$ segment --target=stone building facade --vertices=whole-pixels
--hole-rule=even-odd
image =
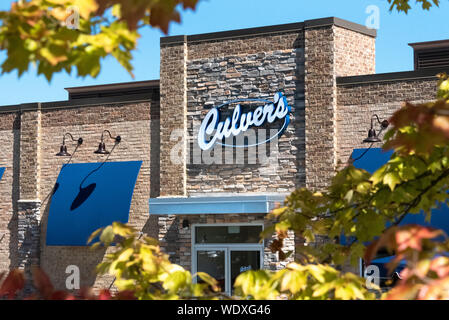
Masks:
[[[39,265],[49,274],[57,288],[65,288],[67,265],[79,266],[82,286],[108,287],[113,279],[95,276],[94,268],[104,257],[104,250],[91,251],[88,247],[77,245],[47,245],[47,229],[51,208],[56,182],[68,158],[55,156],[65,132],[85,140],[70,159],[71,163],[142,162],[132,194],[127,221],[141,231],[158,239],[173,261],[195,271],[206,271],[219,278],[228,292],[237,273],[252,268],[280,269],[292,260],[282,261],[268,249],[270,238],[260,243],[253,238],[267,223],[263,217],[296,188],[303,187],[320,190],[327,186],[336,169],[348,163],[353,149],[361,148],[373,113],[385,120],[401,106],[402,101],[418,102],[435,99],[437,76],[443,68],[384,74],[375,74],[375,31],[338,18],[326,18],[290,24],[204,34],[161,38],[161,57],[160,80],[70,88],[68,101],[4,106],[0,108],[0,167],[6,168],[0,183],[0,270],[19,267],[29,271],[32,265]],[[283,96],[290,112],[284,118],[254,126],[240,136],[216,144],[209,150],[200,149],[198,137],[203,122],[211,110],[218,109],[224,122],[227,116],[232,121],[238,104],[242,114],[255,116],[257,107],[267,105],[279,106]],[[94,153],[104,129],[123,139],[109,156]],[[296,239],[292,233],[285,243],[285,251],[294,251]],[[104,140],[110,148],[113,140]]]

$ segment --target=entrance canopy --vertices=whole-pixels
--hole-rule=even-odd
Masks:
[[[275,208],[276,203],[284,204],[283,203],[287,194],[258,195],[251,195],[234,194],[230,195],[210,196],[186,197],[167,197],[150,199],[149,204],[149,213],[155,215],[180,215],[203,214],[245,214],[268,213]]]

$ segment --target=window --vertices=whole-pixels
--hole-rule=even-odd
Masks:
[[[258,243],[260,239],[260,234],[262,231],[262,226],[248,226],[230,225],[228,226],[211,226],[197,227],[195,234],[195,242],[198,244],[214,243],[218,244],[227,243]]]
[[[214,277],[218,282],[224,293],[232,294],[233,283],[239,274],[246,271],[260,269],[263,264],[263,242],[259,242],[261,233],[263,229],[263,224],[238,224],[220,225],[194,225],[192,229],[193,235],[192,257],[193,273],[200,272],[204,272]]]

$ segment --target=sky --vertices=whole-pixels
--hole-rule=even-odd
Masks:
[[[333,16],[364,25],[369,17],[368,7],[374,5],[380,9],[380,17],[376,43],[376,72],[380,73],[413,70],[413,52],[408,43],[449,39],[449,24],[446,17],[449,12],[449,0],[442,0],[440,7],[425,11],[414,5],[415,0],[410,0],[414,8],[407,14],[394,12],[390,12],[387,0],[215,0],[200,0],[195,12],[189,9],[181,14],[182,20],[180,24],[174,23],[170,26],[169,35],[196,34],[290,23]],[[63,88],[70,87],[159,79],[160,62],[159,43],[163,33],[157,29],[146,27],[143,31],[132,61],[134,68],[134,80],[112,57],[103,61],[101,73],[94,79],[90,77],[78,78],[74,72],[70,75],[63,73],[56,74],[50,83],[42,76],[36,76],[36,69],[32,68],[19,79],[16,71],[9,74],[0,75],[0,106],[32,102],[43,102],[65,100],[69,97]],[[0,0],[0,10],[8,10],[13,0]],[[5,58],[5,53],[0,51],[0,64]]]

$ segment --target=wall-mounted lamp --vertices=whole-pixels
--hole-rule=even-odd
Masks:
[[[189,231],[190,223],[188,219],[184,219],[182,225],[183,230],[187,231],[188,229]]]
[[[97,150],[93,152],[96,154],[110,154],[110,152],[106,150],[105,144],[104,141],[104,133],[106,132],[109,134],[110,138],[115,140],[115,145],[116,145],[121,142],[121,136],[113,137],[109,130],[104,130],[101,136],[101,141]]]
[[[371,126],[368,133],[368,137],[362,141],[364,142],[362,143],[372,143],[381,142],[381,140],[379,137],[382,131],[386,129],[389,125],[389,121],[387,120],[380,121],[379,117],[375,114],[371,117]],[[374,128],[374,119],[378,119],[377,120],[381,127],[381,128],[378,134],[376,132]]]
[[[81,145],[83,143],[83,139],[81,137],[77,140],[73,138],[73,136],[69,133],[65,133],[63,137],[63,141],[61,146],[60,148],[60,152],[55,155],[58,156],[71,156],[71,154],[67,152],[67,147],[65,144],[65,140],[66,136],[70,136],[71,140],[73,141],[77,141],[77,147]]]

